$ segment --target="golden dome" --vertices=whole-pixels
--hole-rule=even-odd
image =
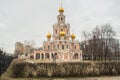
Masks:
[[[73,33],[71,36],[72,39],[75,39],[76,37],[75,33],[74,35]]]
[[[64,8],[60,7],[62,8],[59,8],[59,12],[64,12]]]
[[[49,32],[47,35],[47,38],[51,39],[49,38],[51,38],[51,34]]]
[[[65,36],[66,33],[63,31],[61,33],[60,31],[60,36]]]

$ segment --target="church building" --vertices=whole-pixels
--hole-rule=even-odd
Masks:
[[[53,26],[53,31],[52,35],[51,33],[49,33],[46,35],[47,39],[47,40],[43,42],[43,47],[40,49],[35,49],[33,53],[29,54],[29,57],[36,60],[41,60],[56,61],[81,61],[82,59],[82,51],[80,46],[80,42],[75,40],[76,36],[75,34],[70,32],[70,24],[66,23],[65,16],[63,13],[64,13],[64,8],[62,7],[60,7],[59,11],[59,15],[57,17],[57,24],[56,22]]]

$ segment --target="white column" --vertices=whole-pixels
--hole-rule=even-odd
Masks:
[[[41,59],[41,52],[40,54],[40,61]]]
[[[62,52],[62,59],[64,62],[64,54]]]
[[[72,62],[74,59],[73,58],[74,56],[74,52],[72,52]]]
[[[55,58],[55,53],[53,51],[53,62]]]
[[[36,53],[34,51],[34,61],[36,58]]]
[[[51,61],[52,59],[52,55],[51,54],[53,53],[49,53],[50,59]]]
[[[81,60],[81,57],[79,52],[78,55],[78,60]]]
[[[71,53],[71,59],[73,62],[73,59],[74,53]]]
[[[81,60],[83,60],[83,57],[81,52]]]
[[[68,60],[70,60],[70,54],[68,54]]]

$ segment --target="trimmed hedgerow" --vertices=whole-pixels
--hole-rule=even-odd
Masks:
[[[13,77],[35,77],[33,78],[42,77],[79,77],[92,76],[96,76],[111,75],[119,75],[120,73],[120,62],[68,62],[64,63],[66,62],[62,63],[27,63],[23,62],[25,63],[14,63],[12,67],[12,71]]]

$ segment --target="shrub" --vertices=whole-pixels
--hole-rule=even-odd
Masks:
[[[14,77],[78,77],[93,76],[109,75],[119,75],[120,73],[120,62],[86,62],[88,63],[84,62],[65,62],[67,63],[63,62],[65,63],[15,63],[13,66],[13,73]]]

